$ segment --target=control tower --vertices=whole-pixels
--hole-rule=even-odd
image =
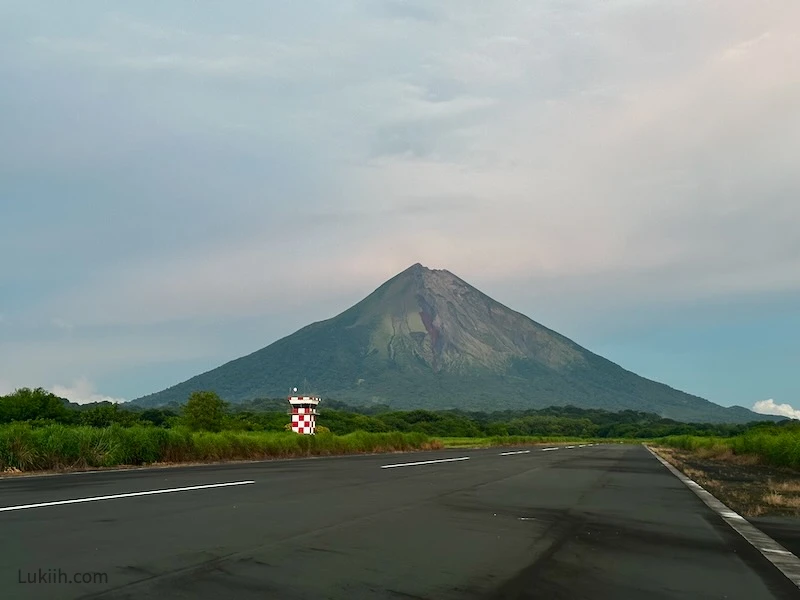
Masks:
[[[316,427],[316,417],[318,414],[317,407],[321,399],[315,396],[297,395],[297,388],[293,388],[292,394],[288,399],[290,404],[291,426],[292,431],[299,434],[314,435]]]

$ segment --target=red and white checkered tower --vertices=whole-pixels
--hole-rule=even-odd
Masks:
[[[293,393],[288,398],[291,408],[290,412],[291,418],[291,427],[292,431],[299,434],[314,435],[316,426],[317,407],[321,399],[315,396],[297,395],[297,388],[293,388]]]

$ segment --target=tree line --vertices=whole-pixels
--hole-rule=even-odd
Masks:
[[[741,434],[753,429],[775,427],[771,423],[729,424],[681,423],[652,413],[627,410],[618,412],[563,406],[534,410],[485,412],[413,410],[397,411],[385,406],[357,407],[335,399],[321,403],[318,430],[343,435],[357,431],[374,432],[416,432],[443,437],[560,436],[591,438],[653,438],[678,435],[715,436],[727,437]],[[290,420],[286,399],[262,398],[239,404],[228,404],[212,391],[195,391],[184,404],[158,408],[147,408],[103,402],[84,405],[74,404],[43,389],[23,388],[0,398],[0,425],[16,421],[27,422],[35,426],[55,423],[96,427],[144,425],[167,428],[183,426],[193,430],[220,431],[282,431],[288,428]],[[776,426],[781,427],[791,422],[787,421]]]

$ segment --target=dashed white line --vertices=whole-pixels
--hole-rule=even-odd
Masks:
[[[559,448],[557,447],[551,447],[547,448],[541,449],[541,451],[550,451],[559,450]]]
[[[529,453],[532,451],[528,450],[524,450],[522,451],[514,451],[504,452],[499,454],[500,456],[504,456]]]
[[[458,458],[453,458],[423,461],[407,463],[400,463],[394,464],[384,465],[380,467],[382,469],[422,465],[448,462],[469,460],[471,457],[460,457]]]
[[[582,445],[577,446],[580,448],[586,447],[586,445],[584,444]]]
[[[233,482],[201,485],[136,492],[91,497],[47,502],[4,507],[0,507],[0,512],[5,512],[53,506],[107,500],[152,495],[215,488],[253,484],[256,481],[241,481],[237,482]]]
[[[573,445],[569,446],[566,446],[567,449],[572,449],[576,447]]]
[[[719,500],[708,491],[681,472],[646,445],[647,450],[673,474],[698,496],[707,506],[721,516],[723,520],[749,543],[762,553],[767,559],[798,587],[800,587],[800,559],[777,542]]]

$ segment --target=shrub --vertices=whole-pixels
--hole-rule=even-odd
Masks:
[[[403,451],[438,448],[442,444],[420,433],[374,433],[359,431],[340,437],[324,430],[314,436],[283,432],[192,431],[187,426],[171,429],[139,425],[125,427],[115,424],[105,428],[56,424],[35,428],[26,423],[14,423],[0,427],[0,470],[17,469],[24,471],[53,470],[124,465],[144,465],[159,462],[179,462],[282,458],[321,455]]]
[[[226,404],[215,392],[209,391],[198,391],[192,393],[183,409],[183,420],[186,426],[195,431],[220,431],[222,427],[225,416]]]

